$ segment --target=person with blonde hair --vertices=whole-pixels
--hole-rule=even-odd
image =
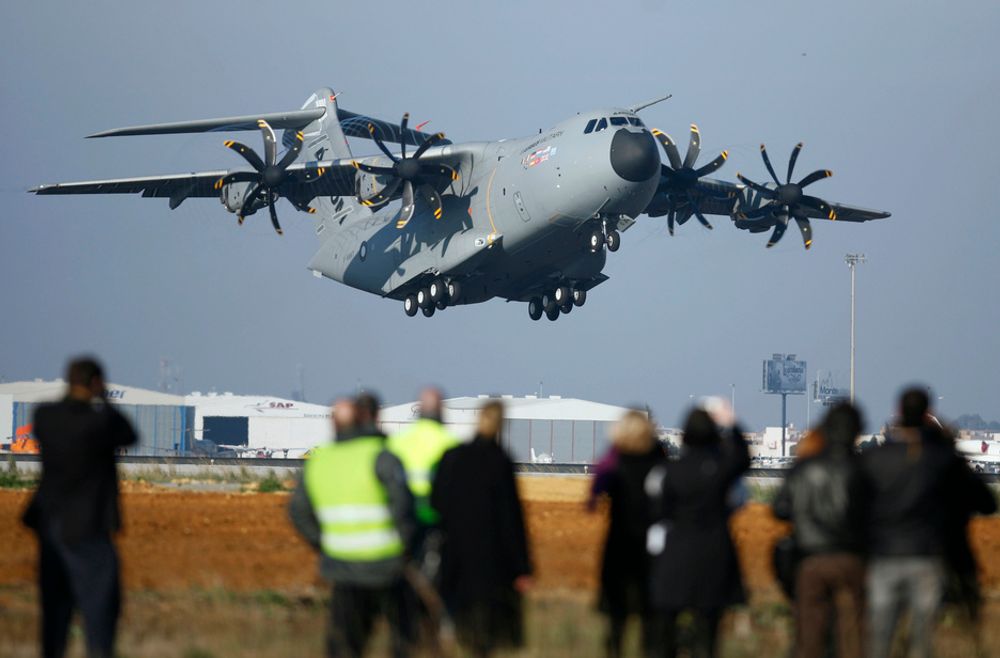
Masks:
[[[516,485],[513,462],[499,443],[503,422],[503,406],[499,400],[489,400],[481,409],[475,438],[446,452],[440,462],[431,492],[431,504],[440,515],[440,526],[444,536],[440,576],[441,593],[455,623],[457,639],[475,655],[484,656],[498,648],[515,648],[523,645],[523,620],[521,594],[530,586],[532,569],[523,512]]]
[[[655,428],[645,412],[630,410],[612,427],[611,448],[597,464],[587,507],[594,512],[600,497],[607,497],[610,502],[610,519],[604,547],[601,571],[601,586],[598,607],[608,618],[606,645],[607,656],[621,656],[626,623],[630,615],[640,615],[643,643],[648,654],[654,647],[654,623],[649,602],[649,559],[646,550],[646,537],[650,522],[649,502],[644,490],[644,483],[651,470],[665,461],[665,452],[655,436]]]

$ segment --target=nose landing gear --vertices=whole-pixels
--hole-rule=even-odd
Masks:
[[[621,236],[615,224],[604,218],[601,222],[601,227],[592,231],[588,238],[587,244],[591,253],[596,253],[605,247],[611,252],[616,252],[620,248],[621,242]]]

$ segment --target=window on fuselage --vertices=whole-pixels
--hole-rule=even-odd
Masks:
[[[610,122],[612,126],[623,126],[628,124],[628,120],[625,117],[617,116],[610,118]]]
[[[645,127],[642,121],[637,117],[629,117],[628,122],[632,125],[638,127],[643,128]]]
[[[591,119],[586,125],[584,130],[584,134],[588,134],[592,132],[598,120],[596,119]]]
[[[600,132],[608,127],[608,123],[606,118],[601,118],[597,123],[596,128],[595,126],[594,132]]]

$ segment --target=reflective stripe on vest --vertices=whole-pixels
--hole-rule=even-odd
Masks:
[[[403,555],[403,545],[393,522],[385,489],[375,474],[375,462],[384,448],[383,439],[376,437],[363,437],[320,447],[314,451],[306,462],[304,474],[305,487],[321,528],[321,546],[326,555],[339,560],[360,562],[381,560]]]

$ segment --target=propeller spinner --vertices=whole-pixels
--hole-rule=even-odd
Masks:
[[[816,170],[795,183],[790,182],[798,156],[803,146],[801,142],[793,148],[789,161],[786,179],[783,184],[777,176],[763,144],[760,148],[763,161],[776,185],[774,189],[754,182],[737,172],[737,177],[744,183],[753,189],[769,202],[758,208],[740,212],[740,219],[747,220],[760,219],[772,215],[775,222],[774,229],[767,245],[768,249],[773,246],[781,239],[787,228],[790,218],[794,218],[803,238],[805,248],[810,249],[812,242],[812,233],[808,215],[810,210],[826,215],[831,220],[835,220],[837,216],[832,206],[820,198],[804,194],[802,189],[815,182],[831,176],[832,172],[828,170]]]

